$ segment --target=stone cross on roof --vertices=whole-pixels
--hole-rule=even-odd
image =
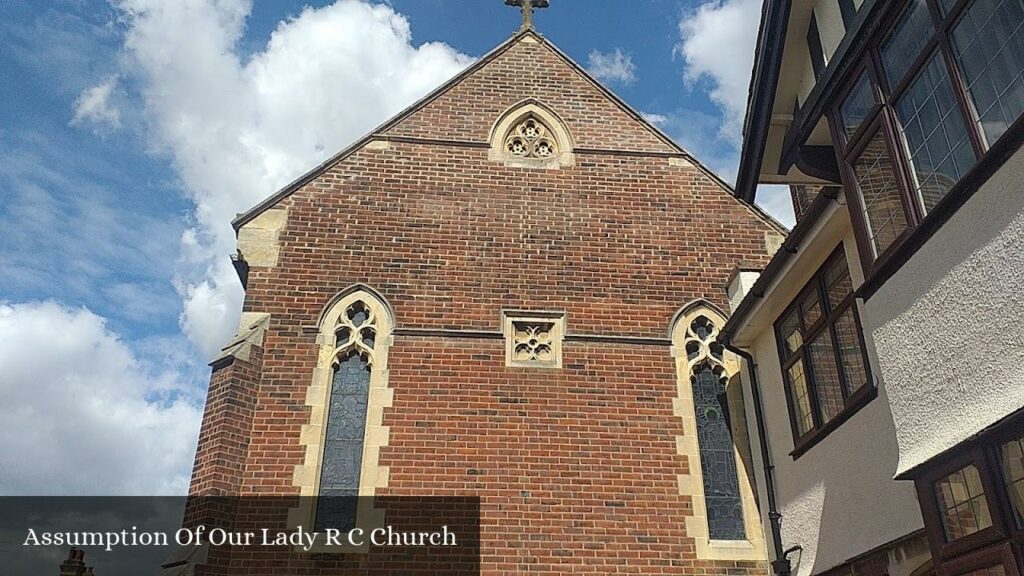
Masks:
[[[505,4],[509,6],[516,6],[520,7],[522,16],[522,23],[520,31],[530,30],[534,30],[533,19],[533,13],[534,9],[540,9],[549,7],[549,0],[505,0]]]

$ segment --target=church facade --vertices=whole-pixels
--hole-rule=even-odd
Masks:
[[[784,237],[784,229],[756,208],[732,195],[728,186],[602,86],[543,37],[525,28],[447,84],[236,220],[239,252],[236,265],[247,291],[239,334],[214,363],[189,496],[307,497],[282,522],[315,527],[328,513],[315,505],[317,495],[480,497],[480,571],[485,574],[768,574],[768,555],[756,500],[747,423],[754,414],[738,388],[739,360],[714,342],[729,309],[725,285],[736,268],[763,266]],[[366,566],[359,552],[276,551],[236,553],[219,547],[187,560],[195,574],[273,574],[284,564],[305,575]],[[204,512],[193,510],[185,522],[202,522]]]

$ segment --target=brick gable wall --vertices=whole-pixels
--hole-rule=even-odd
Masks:
[[[239,493],[294,495],[293,469],[305,459],[299,431],[310,420],[305,398],[317,360],[316,322],[325,305],[339,290],[358,282],[375,288],[393,305],[397,330],[388,361],[395,403],[383,415],[392,440],[381,452],[381,463],[390,467],[390,483],[377,494],[480,494],[483,499],[483,573],[765,574],[763,562],[700,561],[685,531],[685,518],[693,512],[689,497],[679,495],[677,478],[692,466],[675,449],[682,422],[672,414],[677,382],[667,339],[670,319],[686,302],[703,297],[727,310],[724,282],[738,262],[766,264],[765,235],[778,232],[698,168],[665,157],[672,149],[610,101],[544,45],[520,42],[388,131],[389,136],[485,141],[498,114],[525,97],[535,97],[563,117],[580,148],[657,152],[645,155],[577,150],[575,165],[555,170],[512,168],[488,159],[488,149],[455,143],[398,141],[359,150],[277,203],[287,211],[276,265],[251,268],[244,310],[272,315],[259,359],[249,442],[237,484]],[[504,344],[498,335],[502,308],[566,311],[568,335],[561,370],[513,369],[504,366]],[[327,564],[269,554],[247,556],[247,574],[272,574],[274,562],[294,561],[314,575]],[[402,334],[412,328],[485,331],[489,338]],[[202,445],[218,441],[204,429],[195,474],[210,479],[205,462],[223,462]],[[214,385],[227,378],[214,373]]]
[[[580,154],[575,167],[552,170],[510,168],[487,160],[486,150],[438,145],[392,143],[389,150],[361,150],[287,199],[288,225],[280,234],[281,254],[278,267],[251,270],[245,310],[293,315],[310,325],[326,302],[340,289],[358,281],[380,290],[394,306],[400,326],[458,329],[496,329],[501,307],[566,309],[571,332],[664,337],[673,314],[689,300],[705,297],[726,310],[725,284],[734,265],[743,259],[764,262],[766,225],[697,168],[671,166],[667,158]],[[621,316],[623,303],[634,303],[626,323]]]
[[[611,100],[545,43],[519,40],[482,67],[419,110],[384,132],[387,136],[398,136],[480,142],[487,142],[495,122],[502,113],[527,98],[534,98],[549,106],[570,128],[578,148],[608,149],[671,153],[677,151]]]

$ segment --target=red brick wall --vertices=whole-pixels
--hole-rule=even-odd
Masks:
[[[305,399],[317,358],[314,326],[324,305],[341,289],[359,281],[380,291],[394,308],[397,328],[499,330],[501,308],[566,310],[568,333],[666,338],[671,317],[687,302],[701,297],[727,308],[724,283],[738,262],[766,263],[765,233],[773,229],[696,167],[671,166],[666,156],[578,152],[575,166],[554,170],[511,168],[487,159],[487,149],[438,143],[392,142],[388,150],[360,150],[279,203],[289,210],[277,267],[250,270],[245,310],[272,314],[259,373],[250,439],[238,490],[245,494],[298,494],[291,477],[305,457],[298,433],[310,419]],[[383,419],[391,431],[390,445],[381,450],[382,465],[390,466],[390,483],[383,495],[434,493],[483,496],[484,573],[492,575],[520,573],[762,574],[760,563],[698,562],[684,528],[692,504],[678,493],[676,477],[690,466],[674,447],[682,424],[671,412],[677,384],[667,345],[566,341],[563,370],[506,369],[502,340],[397,335],[389,355],[390,383],[395,400]],[[610,101],[544,45],[520,43],[390,130],[389,134],[485,143],[492,125],[505,108],[529,96],[542,101],[565,119],[580,148],[667,152],[672,149]],[[197,462],[196,477],[208,476],[205,465]],[[251,574],[267,559],[254,556]]]
[[[385,132],[388,136],[406,136],[453,140],[486,142],[495,123],[506,110],[528,98],[536,99],[553,109],[569,126],[577,147],[591,149],[634,150],[652,152],[674,152],[674,148],[647,128],[642,126],[550,48],[540,43],[519,42],[514,44],[492,61],[410,117]]]
[[[674,364],[666,349],[658,347],[567,342],[564,351],[566,362],[562,370],[505,369],[502,340],[481,341],[469,347],[463,342],[409,336],[397,341],[390,354],[391,378],[401,403],[416,410],[394,409],[386,421],[392,428],[390,446],[382,451],[384,465],[391,466],[391,494],[404,495],[427,489],[482,496],[482,568],[486,574],[573,573],[611,574],[642,568],[642,574],[678,573],[694,546],[685,536],[684,519],[691,511],[689,499],[679,496],[676,475],[688,471],[688,463],[675,453],[675,435],[679,425],[670,400],[675,392]]]
[[[766,225],[696,168],[671,167],[666,158],[579,154],[576,166],[557,170],[510,168],[488,161],[486,150],[392,142],[390,150],[363,150],[284,201],[290,210],[277,269],[251,269],[246,311],[270,311],[278,321],[284,313],[298,323],[313,324],[323,305],[341,288],[359,280],[381,291],[394,307],[400,327],[496,328],[501,307],[566,308],[570,330],[575,332],[664,337],[673,314],[689,300],[703,296],[726,308],[725,284],[732,267],[740,260],[764,261]]]
[[[232,358],[216,366],[211,377],[199,438],[189,493],[198,495],[213,496],[236,494],[241,490],[243,472],[249,444],[256,399],[256,386],[259,380],[262,357],[262,348],[253,347],[248,361]]]

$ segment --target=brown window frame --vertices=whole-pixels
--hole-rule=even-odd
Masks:
[[[806,37],[813,73],[816,80],[820,78],[827,66],[825,55],[815,11],[812,7],[811,15]]]
[[[1000,450],[1003,443],[1021,436],[1024,431],[1024,410],[999,423],[977,437],[962,444],[914,473],[915,486],[926,531],[937,567],[942,566],[939,573],[949,576],[957,576],[979,569],[1003,564],[1007,576],[1020,576],[1016,555],[1024,559],[1024,527],[1018,527],[1013,516],[1013,504],[1003,479]],[[951,542],[946,542],[937,495],[934,489],[935,482],[968,465],[973,465],[978,469],[992,522],[990,527]]]
[[[857,9],[854,5],[853,0],[837,0],[840,8],[841,16],[845,29],[849,30],[857,14]]]
[[[1002,545],[971,553],[944,564],[943,575],[948,576],[963,576],[977,570],[998,566],[1002,566],[1005,572],[1005,576],[1021,576],[1012,545],[1008,543]]]
[[[839,261],[850,272],[843,244],[841,244],[829,255],[774,323],[774,330],[795,448],[790,454],[794,460],[798,458],[840,426],[877,396],[877,388],[873,378],[851,278],[851,289],[841,302],[832,307],[829,299],[826,281],[826,271]],[[821,422],[820,407],[812,363],[809,356],[807,343],[813,341],[826,330],[829,331],[836,357],[840,384],[844,398],[844,408],[828,422]],[[867,381],[855,387],[848,385],[840,359],[835,324],[848,310],[852,311]],[[791,313],[795,313],[802,327],[805,323],[798,307],[811,291],[816,291],[822,315],[810,326],[803,330],[803,341],[798,349],[787,360],[781,324]],[[796,406],[787,370],[799,360],[803,360],[804,376],[807,383],[812,422],[811,430],[800,436],[797,420]]]
[[[1006,132],[986,149],[950,40],[951,31],[959,22],[972,0],[958,0],[943,18],[937,0],[925,0],[932,27],[932,36],[894,87],[890,86],[882,65],[881,54],[883,46],[896,25],[914,0],[899,0],[878,17],[890,22],[874,32],[858,65],[853,70],[827,111],[840,165],[840,171],[851,207],[851,216],[866,283],[897,254],[906,250],[904,246],[914,242],[915,233],[925,222],[939,218],[938,214],[955,208],[960,201],[955,194],[997,146],[998,141],[1007,140],[1011,133],[1024,127],[1024,114]],[[912,164],[902,138],[894,106],[917,78],[922,70],[936,54],[941,54],[956,102],[956,109],[963,121],[975,156],[973,164],[960,179],[927,214],[916,193]],[[875,255],[851,163],[875,133],[867,128],[877,122],[882,124],[897,179],[897,186],[907,219],[907,228],[885,251]],[[846,136],[840,112],[842,105],[865,71],[868,75],[878,103],[852,136]]]
[[[931,469],[918,479],[916,484],[918,499],[923,511],[929,539],[933,550],[940,550],[942,559],[954,557],[998,541],[1006,535],[1002,528],[1001,513],[998,509],[996,480],[987,455],[981,448],[974,448]],[[986,502],[993,524],[987,528],[947,543],[935,486],[936,482],[969,465],[975,466],[978,470],[985,493]]]
[[[873,112],[864,119],[851,139],[855,143],[847,148],[842,167],[851,187],[856,188],[857,177],[854,166],[866,148],[878,133],[882,133],[892,164],[898,192],[907,225],[886,249],[876,255],[865,212],[864,199],[858,189],[847,194],[857,247],[861,262],[871,262],[880,263],[886,260],[905,243],[920,221],[920,213],[915,208],[913,201],[905,192],[909,184],[905,165],[898,160],[901,146],[896,139],[897,127],[891,117],[892,112],[881,105],[876,105]],[[869,81],[877,92],[877,87],[873,75],[869,74]]]

